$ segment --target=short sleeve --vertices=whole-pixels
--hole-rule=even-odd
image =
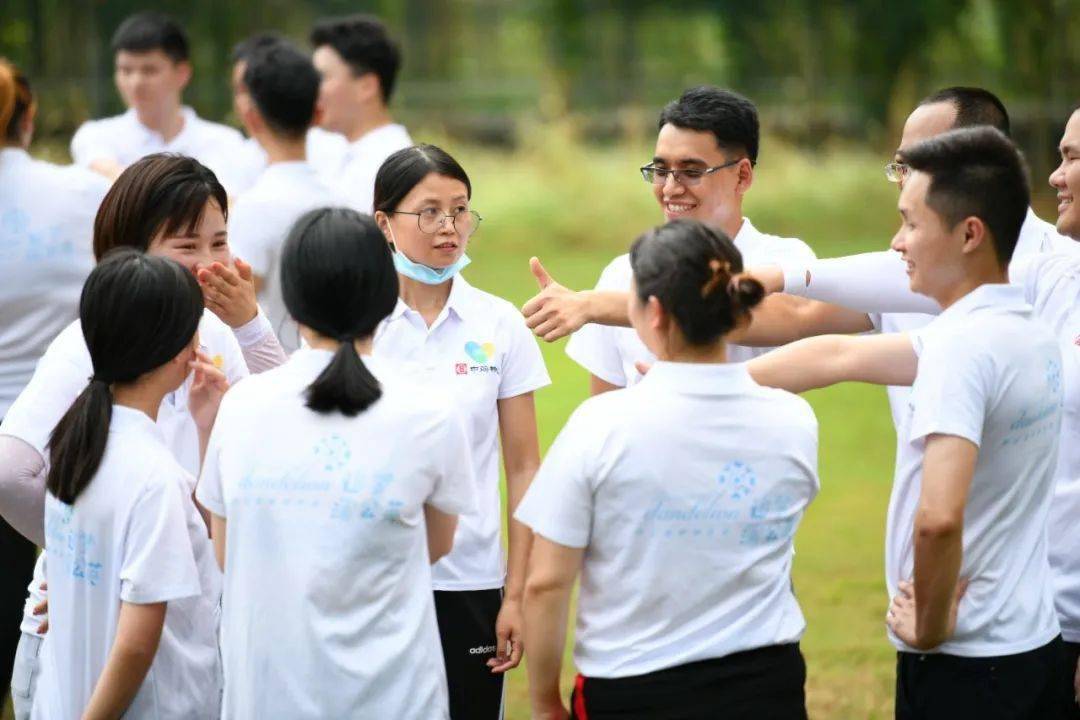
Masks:
[[[534,337],[527,327],[522,316],[514,310],[505,320],[506,334],[509,344],[502,366],[498,394],[498,399],[505,399],[531,392],[551,384],[541,351]]]
[[[461,421],[456,414],[448,409],[443,415],[437,432],[430,434],[432,442],[429,451],[429,457],[436,459],[435,466],[436,479],[431,492],[425,502],[440,511],[450,514],[468,514],[476,511],[477,505],[473,465],[468,441]]]
[[[272,215],[251,198],[243,196],[237,200],[234,210],[229,215],[229,242],[232,247],[234,256],[241,258],[251,266],[254,274],[265,279],[272,268],[275,246],[281,239],[282,228],[267,225],[268,217]]]
[[[200,504],[216,516],[223,518],[227,516],[224,498],[221,471],[222,436],[226,433],[225,428],[227,421],[222,412],[227,408],[221,407],[209,439],[195,493],[195,497]],[[222,401],[225,405],[229,399],[227,395]]]
[[[594,324],[586,324],[572,335],[566,346],[567,355],[593,375],[608,383],[620,387],[628,386],[628,382],[614,332],[612,327]]]
[[[934,434],[943,434],[964,438],[977,445],[981,444],[984,423],[991,398],[992,382],[990,360],[984,348],[970,342],[970,338],[953,335],[946,337],[941,333],[912,333],[912,344],[919,356],[917,375],[910,396],[912,411],[909,440],[913,441]]]
[[[101,136],[101,127],[94,121],[87,121],[80,126],[72,137],[70,148],[73,163],[86,167],[96,160],[105,159],[116,160],[114,152],[110,149]]]
[[[221,357],[221,368],[230,384],[234,384],[250,374],[239,342],[233,330],[209,310],[205,310],[203,319],[200,323],[200,342],[212,358]]]
[[[124,541],[120,572],[120,597],[123,601],[136,604],[156,603],[199,595],[201,588],[190,537],[187,530],[180,479],[171,477],[161,477],[146,486],[134,505]]]
[[[593,455],[601,445],[592,435],[595,424],[588,421],[589,400],[573,414],[546,455],[540,468],[515,513],[515,518],[546,539],[568,547],[583,548],[589,544],[593,520],[593,489],[596,479],[590,468],[594,465]]]

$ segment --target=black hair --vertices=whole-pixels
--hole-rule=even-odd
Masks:
[[[153,11],[144,11],[130,16],[121,23],[112,37],[111,48],[114,54],[123,51],[138,53],[160,50],[176,64],[190,59],[190,44],[185,29],[172,17]]]
[[[937,213],[950,229],[967,217],[979,217],[990,232],[999,263],[1004,268],[1010,261],[1030,204],[1030,192],[1025,161],[1017,147],[999,130],[986,126],[952,130],[921,142],[899,152],[899,159],[914,170],[930,175],[930,183],[926,196],[926,204]]]
[[[274,32],[260,32],[252,35],[237,43],[233,48],[231,54],[231,61],[234,65],[239,62],[246,62],[253,52],[259,49],[273,45],[285,41],[284,35]]]
[[[113,247],[128,246],[145,251],[160,232],[170,235],[183,229],[190,233],[197,227],[209,202],[217,204],[227,219],[228,206],[226,192],[213,172],[192,157],[170,153],[157,153],[143,157],[126,168],[113,184],[103,199],[95,218],[93,236],[94,255],[99,261]]]
[[[427,144],[419,144],[393,152],[379,168],[375,179],[373,197],[373,210],[387,212],[395,211],[402,199],[429,174],[433,173],[459,180],[466,186],[467,196],[471,198],[471,182],[463,167],[445,151],[435,145]]]
[[[320,77],[310,58],[290,43],[282,41],[255,48],[246,59],[243,83],[263,119],[275,133],[295,139],[304,137],[314,117],[320,82]]]
[[[390,36],[384,24],[374,16],[361,14],[321,19],[315,25],[310,35],[310,43],[315,47],[328,46],[334,49],[350,67],[356,77],[370,72],[375,74],[379,80],[383,101],[389,103],[395,87],[396,79],[401,63],[401,56],[398,44]]]
[[[283,300],[290,315],[299,323],[340,343],[331,362],[306,390],[307,406],[318,413],[340,412],[350,418],[364,411],[381,397],[381,387],[356,351],[353,340],[372,336],[380,322],[392,313],[397,301],[399,286],[388,243],[371,216],[342,208],[322,208],[307,212],[296,221],[283,246],[280,272]]]
[[[954,86],[937,91],[921,101],[919,107],[939,103],[950,103],[956,110],[956,117],[953,128],[962,128],[983,125],[988,125],[997,129],[1005,135],[1010,136],[1010,118],[1004,105],[998,97],[988,90],[976,87]]]
[[[91,482],[104,456],[112,413],[112,385],[129,383],[175,358],[192,341],[203,313],[202,293],[194,276],[173,260],[144,254],[132,248],[120,248],[109,253],[91,272],[82,290],[80,302],[80,323],[93,368],[93,376],[51,433],[49,446],[50,464],[45,487],[61,502],[72,504]]]
[[[661,112],[658,123],[658,130],[668,123],[680,128],[703,132],[710,132],[715,136],[718,146],[727,153],[744,153],[752,164],[756,164],[759,150],[760,128],[757,110],[753,102],[740,94],[712,86],[697,86],[684,91],[678,99],[667,104]]]
[[[743,271],[742,256],[732,241],[723,233],[694,220],[674,220],[638,236],[631,248],[630,257],[638,298],[645,303],[650,296],[656,297],[666,312],[672,316],[688,343],[699,346],[711,344],[731,331],[764,298],[764,289],[760,282],[748,276],[734,277]]]

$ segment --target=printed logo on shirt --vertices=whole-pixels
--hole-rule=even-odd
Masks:
[[[1078,335],[1074,340],[1074,344],[1078,346],[1080,346],[1080,335]]]
[[[499,373],[499,368],[490,362],[495,358],[496,348],[493,342],[479,343],[475,341],[465,342],[464,351],[473,362],[467,363],[455,363],[455,374],[460,375]]]
[[[1029,403],[1009,426],[1009,432],[1001,442],[1001,446],[1024,444],[1035,439],[1057,436],[1061,411],[1064,404],[1062,392],[1062,371],[1060,363],[1052,359],[1046,361],[1045,371],[1046,391],[1042,397]]]
[[[493,654],[497,651],[497,647],[493,645],[488,646],[481,646],[468,649],[470,655],[480,655]]]

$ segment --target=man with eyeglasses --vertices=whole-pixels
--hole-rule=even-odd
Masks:
[[[644,180],[650,183],[666,220],[687,218],[699,220],[728,234],[743,255],[745,265],[811,261],[816,256],[803,241],[761,233],[742,213],[743,197],[753,183],[760,136],[758,115],[754,103],[736,93],[708,86],[690,88],[662,110],[653,160],[640,169]],[[636,383],[641,377],[635,364],[654,359],[631,328],[590,324],[578,329],[567,346],[567,354],[591,373],[591,394],[596,394]],[[552,308],[536,307],[555,297],[558,286],[552,285],[538,260],[531,263],[544,291],[524,310],[535,333],[543,338],[553,320]],[[596,291],[628,292],[632,276],[628,255],[623,254],[610,263],[601,274]],[[765,352],[768,348],[728,347],[728,361],[739,362]]]

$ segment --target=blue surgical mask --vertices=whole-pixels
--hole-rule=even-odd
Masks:
[[[465,267],[471,263],[471,259],[464,252],[461,257],[451,265],[444,268],[433,268],[413,261],[404,255],[396,246],[394,241],[392,256],[395,268],[397,272],[413,280],[429,285],[440,285],[452,279]],[[390,228],[391,239],[393,243],[393,230]]]

